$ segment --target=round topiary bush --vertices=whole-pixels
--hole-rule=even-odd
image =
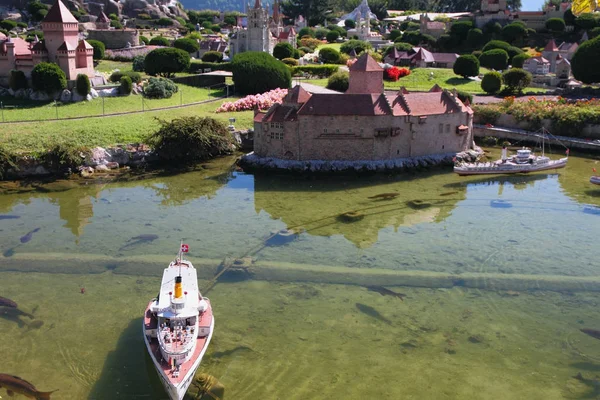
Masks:
[[[335,64],[339,62],[340,60],[340,52],[333,48],[326,47],[319,50],[319,57],[322,62],[328,64]]]
[[[332,30],[333,31],[329,31],[326,35],[326,39],[328,43],[335,43],[338,39],[340,37],[339,32]]]
[[[309,27],[304,27],[299,30],[298,35],[299,38],[302,38],[306,36],[309,36],[313,38],[315,37],[315,30]]]
[[[36,65],[31,72],[32,87],[36,90],[45,92],[50,95],[65,89],[67,85],[67,82],[65,74],[57,64],[51,63],[43,62]]]
[[[158,37],[153,37],[149,42],[150,45],[160,46],[169,47],[170,45],[170,41],[166,38],[162,36],[156,36]]]
[[[600,36],[596,37],[596,38],[583,42],[579,47],[573,56],[571,62],[573,76],[578,80],[584,83],[588,84],[600,82]]]
[[[139,41],[144,44],[147,45],[151,42],[150,41],[146,36],[140,35],[139,37]]]
[[[76,90],[79,95],[85,97],[89,93],[90,93],[91,88],[91,84],[88,76],[84,74],[78,74],[76,80]]]
[[[481,50],[484,52],[489,50],[498,49],[502,49],[506,51],[508,53],[509,50],[512,46],[508,43],[504,41],[498,40],[492,40],[487,43],[484,46]]]
[[[357,55],[372,48],[371,44],[365,41],[357,40],[352,39],[344,43],[340,46],[340,53],[350,54],[352,52],[353,48]]]
[[[184,117],[168,121],[159,120],[160,128],[145,140],[154,150],[161,161],[173,165],[181,166],[194,164],[219,155],[230,153],[234,148],[233,139],[225,124],[210,117]]]
[[[514,68],[522,68],[525,61],[526,60],[531,57],[530,55],[526,53],[521,53],[523,54],[518,54],[513,57],[511,61],[511,66]]]
[[[190,62],[190,56],[188,52],[175,48],[158,48],[148,53],[145,58],[144,67],[145,72],[150,75],[158,75],[168,77],[172,76],[175,72],[181,72],[189,68]]]
[[[458,75],[463,76],[463,78],[467,78],[471,76],[478,76],[480,64],[478,59],[473,55],[461,55],[455,62],[453,68],[453,72]]]
[[[194,53],[198,51],[199,49],[199,44],[196,40],[188,38],[182,38],[174,41],[173,46],[174,47],[180,49],[189,53]]]
[[[488,68],[498,70],[505,70],[507,67],[509,58],[508,54],[505,50],[501,49],[494,49],[492,50],[484,51],[479,58],[480,66]]]
[[[171,80],[164,78],[150,78],[148,82],[144,88],[144,96],[148,98],[156,99],[165,98],[169,98],[178,91],[178,87]]]
[[[19,70],[11,70],[9,80],[9,88],[15,91],[21,89],[27,89],[28,85],[27,77],[23,71]]]
[[[481,83],[481,87],[486,93],[490,94],[494,94],[500,91],[502,84],[502,76],[499,72],[493,71],[489,71],[491,72],[486,73],[482,79]]]
[[[11,30],[16,28],[18,23],[12,20],[5,19],[5,20],[0,21],[0,27],[8,31],[12,31]]]
[[[234,56],[231,64],[233,75],[233,80],[235,84],[236,90],[245,95],[250,94],[263,93],[276,88],[289,88],[291,84],[291,75],[290,70],[287,66],[268,54],[263,52],[256,52],[248,51]]]
[[[283,58],[285,59],[281,60],[283,63],[289,66],[297,66],[299,63],[297,59],[293,58]]]
[[[132,65],[132,67],[133,71],[138,72],[144,72],[144,69],[145,55],[138,55],[133,58]]]
[[[333,90],[344,92],[348,89],[349,83],[349,73],[344,71],[340,71],[331,75],[328,79],[327,88]]]
[[[508,90],[514,93],[520,93],[523,89],[531,84],[532,80],[532,74],[528,71],[518,68],[511,68],[510,70],[506,71],[502,74],[504,84],[506,85]]]
[[[356,27],[356,24],[354,20],[350,19],[346,19],[344,22],[344,26],[348,29],[352,29]]]
[[[551,18],[547,20],[546,21],[545,26],[549,31],[556,32],[561,32],[565,31],[566,27],[566,25],[564,19],[560,18]]]
[[[120,82],[122,77],[124,76],[128,76],[131,80],[132,82],[136,83],[140,83],[142,78],[141,74],[139,72],[129,71],[114,71],[109,78],[109,81],[116,83]]]
[[[90,40],[86,41],[93,47],[93,59],[96,60],[100,60],[104,58],[105,52],[105,47],[104,43],[97,40]]]
[[[397,29],[394,29],[390,31],[388,38],[390,41],[394,41],[398,38],[402,36],[402,32],[401,31]]]
[[[201,59],[203,62],[218,63],[222,62],[223,60],[223,53],[216,51],[208,51],[202,55]]]
[[[132,91],[133,87],[132,79],[128,76],[122,76],[120,80],[120,88],[119,90],[121,95],[130,95]]]
[[[281,60],[284,58],[289,58],[293,57],[294,51],[293,47],[290,43],[284,42],[283,42],[276,44],[273,50],[273,57],[277,58],[277,59]]]

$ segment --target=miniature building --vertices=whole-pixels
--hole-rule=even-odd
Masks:
[[[452,68],[459,56],[457,53],[433,53],[421,47],[416,47],[407,52],[400,52],[394,48],[390,54],[386,56],[384,61],[392,65],[412,67],[450,68]]]
[[[433,21],[426,15],[420,15],[420,32],[423,34],[427,34],[432,36],[437,39],[448,32],[451,24],[443,22],[437,21]]]
[[[551,61],[550,72],[555,74],[557,61],[563,58],[565,59],[570,60],[576,51],[579,46],[577,43],[572,43],[564,42],[558,47],[555,42],[552,38],[547,44],[544,49],[542,53],[543,57]]]
[[[540,56],[538,57],[533,57],[525,60],[523,64],[523,69],[524,69],[535,75],[544,75],[549,73],[551,64],[546,58]]]
[[[79,40],[78,22],[61,0],[56,0],[41,24],[44,35],[45,41],[34,40],[31,44],[20,38],[10,38],[0,39],[0,77],[7,77],[13,69],[24,71],[28,77],[34,66],[41,62],[56,62],[64,72],[68,80],[75,80],[78,74],[83,74],[94,78],[93,51],[92,46],[84,40]]]
[[[88,40],[98,40],[105,44],[107,49],[119,49],[131,47],[135,47],[140,45],[139,32],[135,29],[126,28],[122,29],[115,29],[110,26],[110,19],[106,16],[104,12],[101,12],[96,21],[96,29],[92,29],[88,30]]]
[[[383,89],[383,70],[375,60],[367,54],[363,54],[350,68],[349,90],[343,94],[317,93],[310,94],[299,85],[290,90],[283,103],[274,105],[266,112],[255,112],[254,125],[255,130],[254,151],[257,156],[294,160],[381,160],[458,152],[469,149],[472,144],[473,113],[469,106],[462,103],[455,93],[445,90],[433,91],[425,93],[407,93],[404,89],[394,93],[385,93]]]

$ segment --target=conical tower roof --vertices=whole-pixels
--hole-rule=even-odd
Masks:
[[[78,23],[77,19],[75,18],[61,0],[57,0],[50,9],[42,22],[61,23]]]
[[[359,57],[355,63],[348,69],[351,71],[360,71],[364,72],[373,71],[383,71],[383,69],[368,53],[364,53],[363,55]]]

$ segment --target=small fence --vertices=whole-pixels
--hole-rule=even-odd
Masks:
[[[110,97],[99,97],[88,102],[72,103],[62,103],[58,101],[53,101],[45,103],[36,103],[32,101],[20,101],[16,99],[10,102],[0,101],[0,124],[36,122],[106,117],[140,113],[192,106],[221,100],[227,98],[235,92],[234,86],[220,83],[215,85],[193,89],[187,91],[181,89],[169,99],[148,99],[140,95],[134,95]],[[207,93],[199,93],[197,89],[204,89]]]

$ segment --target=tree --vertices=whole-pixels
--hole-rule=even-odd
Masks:
[[[90,93],[91,88],[91,84],[89,78],[86,74],[78,74],[76,78],[76,90],[79,95],[85,97],[89,93]]]
[[[340,35],[339,35],[338,31],[331,30],[333,31],[329,31],[326,35],[326,39],[328,43],[332,43],[336,42]]]
[[[551,18],[546,21],[545,25],[546,29],[553,32],[560,33],[564,31],[565,31],[566,27],[565,21],[561,18]]]
[[[150,45],[159,46],[169,47],[171,43],[170,42],[166,37],[161,36],[157,36],[152,38],[149,43]]]
[[[479,48],[483,41],[483,33],[481,29],[475,28],[469,30],[467,36],[467,43],[470,48]]]
[[[291,44],[287,42],[282,42],[275,45],[275,46],[273,50],[273,56],[278,59],[280,60],[284,58],[288,58],[293,57],[294,51],[294,50]]]
[[[575,21],[575,25],[581,29],[588,30],[589,30],[597,26],[597,23],[595,19],[593,14],[589,13],[585,13],[578,16]]]
[[[328,29],[320,27],[315,30],[315,38],[319,39],[320,40],[324,39],[327,34],[329,31]]]
[[[319,58],[325,63],[331,64],[335,64],[339,62],[340,60],[341,54],[335,49],[326,47],[319,50]]]
[[[454,65],[453,70],[455,74],[463,76],[465,78],[472,76],[479,76],[479,69],[480,65],[479,61],[475,56],[471,55],[462,55],[456,60]]]
[[[174,41],[173,46],[174,47],[185,51],[189,53],[194,53],[198,51],[199,49],[199,44],[196,40],[188,38],[182,38]]]
[[[508,54],[508,51],[511,46],[510,44],[504,41],[498,40],[491,40],[493,41],[489,41],[482,49],[482,52],[495,49],[502,49],[506,51]]]
[[[568,26],[574,26],[575,24],[576,18],[572,12],[570,7],[569,9],[566,10],[563,16],[565,23]]]
[[[413,45],[409,43],[401,42],[395,42],[393,46],[389,46],[384,49],[382,53],[385,57],[393,51],[394,47],[400,52],[407,52],[412,50],[413,49]]]
[[[350,40],[343,43],[340,47],[340,52],[348,55],[352,52],[353,48],[357,55],[372,48],[369,42],[358,40]]]
[[[131,78],[128,76],[122,76],[120,80],[120,90],[119,90],[122,95],[127,95],[131,94],[132,90],[132,86],[133,86]]]
[[[345,27],[348,29],[352,29],[356,28],[356,24],[354,20],[350,19],[346,19],[344,22]]]
[[[32,1],[28,3],[27,8],[27,10],[29,14],[34,21],[40,21],[44,18],[48,11],[48,6],[39,1],[35,0],[37,1]]]
[[[93,59],[96,60],[100,60],[104,58],[105,51],[105,47],[104,43],[97,40],[90,40],[86,41],[93,47]]]
[[[526,26],[521,23],[514,22],[507,25],[502,29],[502,36],[506,41],[511,43],[526,37],[527,33],[526,30]]]
[[[584,83],[588,84],[600,82],[600,36],[586,41],[581,44],[573,56],[571,62],[572,72],[575,78],[576,79]]]
[[[502,25],[496,21],[492,20],[488,22],[483,26],[483,33],[487,35],[497,35],[501,34],[502,30]]]
[[[521,53],[521,54],[516,55],[512,58],[510,63],[513,68],[522,68],[525,61],[526,60],[531,57],[529,54],[525,53]]]
[[[190,56],[188,52],[175,48],[160,48],[153,50],[147,54],[144,63],[144,70],[150,75],[158,75],[166,77],[170,77],[177,72],[181,72],[188,68],[190,64]]]
[[[450,35],[456,39],[459,43],[467,39],[468,32],[473,28],[473,22],[469,21],[460,21],[452,24],[450,30]]]
[[[503,70],[507,68],[509,58],[508,54],[505,50],[501,49],[494,49],[492,50],[484,51],[479,58],[480,66],[488,68],[498,70]]]
[[[349,73],[344,71],[340,71],[331,75],[328,79],[327,88],[333,90],[344,92],[348,89],[349,83]]]
[[[490,94],[494,94],[501,90],[502,82],[502,76],[499,72],[493,71],[489,71],[491,72],[486,73],[482,79],[481,83],[481,87],[486,93]]]
[[[289,88],[291,84],[291,76],[290,69],[284,64],[269,54],[262,52],[247,51],[235,55],[231,64],[236,90],[245,95],[250,94],[262,93],[277,88]]]
[[[516,92],[519,93],[526,87],[530,85],[532,81],[532,77],[531,73],[525,70],[518,68],[512,68],[509,70],[504,72],[502,76],[504,84],[507,86],[508,90],[514,93]]]
[[[295,18],[301,15],[305,18],[309,26],[313,26],[321,23],[325,20],[326,14],[329,8],[329,0],[286,0],[281,5],[281,12],[289,18]]]
[[[315,36],[315,31],[313,28],[307,27],[303,27],[305,28],[301,28],[298,33],[298,37],[302,38],[306,36],[310,36],[312,38],[316,37]]]
[[[36,65],[31,72],[32,87],[36,90],[45,92],[50,95],[63,90],[67,87],[67,82],[65,74],[56,63],[52,63],[43,62]]]
[[[219,63],[223,61],[223,53],[216,51],[207,51],[207,52],[203,54],[201,59],[204,62]]]
[[[402,36],[402,32],[401,31],[397,29],[392,29],[394,30],[391,30],[388,38],[389,40],[394,41],[398,38]]]
[[[15,21],[6,19],[1,21],[0,22],[0,26],[1,28],[6,30],[9,31],[16,28],[17,27],[17,23]]]

